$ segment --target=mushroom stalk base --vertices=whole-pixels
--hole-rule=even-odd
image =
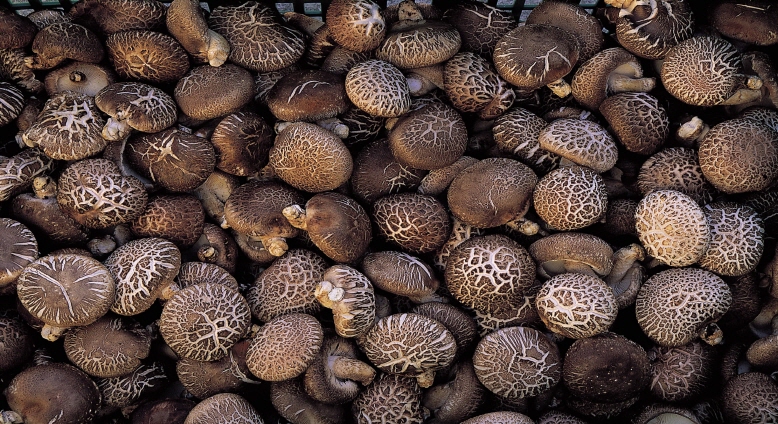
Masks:
[[[369,365],[363,362],[353,358],[338,356],[332,362],[332,371],[334,376],[342,380],[351,380],[359,382],[364,386],[369,385],[373,380],[377,372]]]
[[[760,101],[762,97],[762,90],[746,89],[738,89],[731,97],[719,104],[720,105],[728,106],[733,105],[741,105]]]
[[[558,80],[547,84],[547,87],[557,96],[561,98],[565,98],[571,94],[571,86],[563,78]]]
[[[613,93],[632,92],[648,92],[654,89],[656,85],[656,81],[655,78],[637,78],[627,75],[613,73],[608,79],[609,91]]]
[[[67,328],[61,327],[57,327],[47,324],[45,324],[41,331],[41,336],[45,339],[53,342],[58,340],[62,335]]]

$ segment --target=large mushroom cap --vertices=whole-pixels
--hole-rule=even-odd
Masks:
[[[164,24],[166,9],[163,4],[153,0],[116,0],[107,2],[100,0],[83,0],[75,4],[73,8],[69,10],[67,16],[77,23],[96,29],[105,34],[111,34],[122,31],[133,30],[159,30]]]
[[[33,40],[37,31],[36,25],[28,18],[16,13],[12,10],[2,8],[0,11],[0,49],[14,49],[23,48],[29,45]]]
[[[548,278],[567,272],[577,272],[605,277],[610,273],[613,265],[612,257],[614,252],[607,242],[595,235],[577,232],[560,232],[542,238],[532,243],[529,247],[529,252],[538,265],[538,274],[543,277]]]
[[[279,79],[267,95],[268,107],[275,117],[283,121],[316,121],[334,117],[345,112],[348,108],[347,99],[343,77],[321,70],[302,70],[288,74]]]
[[[722,411],[724,415],[730,422],[745,423],[769,422],[778,420],[778,385],[766,374],[759,372],[747,372],[733,377],[725,384],[722,395]]]
[[[557,275],[545,282],[537,294],[536,303],[540,317],[548,329],[558,334],[571,338],[581,339],[594,336],[608,330],[615,320],[618,312],[618,307],[613,290],[600,278],[590,275],[569,272]]]
[[[518,23],[516,19],[509,11],[485,3],[462,1],[454,4],[446,8],[443,14],[443,20],[456,28],[460,34],[463,50],[473,52],[486,58],[490,58],[498,41],[508,32],[515,28]]]
[[[747,206],[726,202],[716,202],[705,206],[704,210],[711,229],[711,242],[706,252],[698,262],[701,267],[722,275],[733,276],[739,276],[747,274],[755,269],[762,256],[764,245],[764,228],[763,221],[753,209]]]
[[[381,60],[371,59],[354,65],[347,74],[345,83],[346,93],[353,104],[360,109],[372,115],[380,117],[397,117],[409,111],[411,104],[411,99],[407,80],[400,70],[390,63]]]
[[[339,45],[356,52],[368,52],[378,47],[385,37],[387,26],[378,4],[371,0],[335,0],[329,4],[326,14],[326,22],[333,40]]]
[[[553,228],[564,231],[581,229],[589,226],[600,220],[606,213],[608,200],[605,183],[601,176],[591,169],[583,166],[567,166],[553,170],[541,178],[536,185],[533,194],[533,204],[537,215]]]
[[[4,126],[17,118],[24,108],[24,95],[21,90],[15,87],[14,85],[4,81],[0,81],[0,127]]]
[[[189,69],[189,60],[185,50],[173,37],[159,32],[143,30],[134,30],[115,33],[107,37],[106,46],[110,59],[116,71],[122,78],[154,83],[165,83],[177,81],[184,76]]]
[[[699,163],[698,153],[695,149],[680,147],[670,147],[658,151],[643,162],[638,175],[637,186],[643,196],[655,190],[672,189],[688,195],[698,203],[702,205],[712,200],[716,190],[704,176]]]
[[[772,2],[764,0],[750,0],[745,2],[731,1],[721,1],[717,3],[711,12],[711,23],[720,33],[726,37],[742,41],[749,44],[762,45],[769,45],[778,43],[778,10]]]
[[[50,71],[46,75],[44,81],[46,92],[50,96],[63,91],[75,91],[90,96],[95,96],[100,90],[116,81],[116,77],[115,73],[111,68],[98,64],[83,62],[72,62],[64,66]]]
[[[291,313],[276,317],[261,327],[257,333],[251,340],[247,353],[247,365],[252,374],[265,381],[282,381],[291,379],[302,374],[315,359],[322,345],[324,338],[321,324],[311,315],[300,313]]]
[[[602,25],[597,18],[578,5],[564,2],[548,1],[543,1],[530,12],[526,19],[526,24],[543,24],[558,27],[574,35],[580,44],[579,61],[584,62],[601,50],[602,46],[605,42],[602,29]]]
[[[95,104],[102,111],[110,116],[102,132],[103,138],[112,141],[122,140],[128,135],[130,129],[148,133],[155,133],[163,130],[173,125],[177,118],[177,111],[176,104],[172,97],[163,91],[148,84],[129,82],[119,82],[107,86],[95,94]]]
[[[68,59],[93,63],[98,63],[103,59],[105,51],[100,39],[91,31],[85,27],[74,23],[66,22],[52,24],[38,31],[32,44],[33,55],[24,59],[27,66],[33,69],[51,69]]]
[[[669,118],[666,111],[659,103],[658,99],[650,94],[639,92],[628,92],[614,95],[607,98],[600,104],[599,109],[610,125],[611,129],[621,143],[629,151],[645,155],[653,154],[665,141],[669,134]]]
[[[210,139],[216,153],[216,168],[229,174],[240,176],[256,175],[267,164],[269,151],[273,143],[273,136],[271,128],[261,116],[252,112],[238,112],[226,116],[216,125]]]
[[[178,81],[174,92],[174,96],[183,113],[192,118],[206,120],[236,112],[254,98],[254,82],[250,72],[238,66],[230,64],[226,64],[218,67],[208,66],[200,66],[192,68],[185,76]]]
[[[538,139],[541,148],[547,151],[563,157],[579,165],[590,168],[598,173],[606,172],[615,165],[618,158],[618,152],[617,145],[608,131],[600,125],[592,121],[579,119],[563,118],[554,121],[542,129],[539,134]]]
[[[380,373],[372,384],[365,388],[357,397],[352,404],[351,410],[357,424],[367,424],[377,422],[403,422],[409,424],[420,424],[424,422],[424,411],[421,403],[422,399],[422,392],[415,379],[401,375],[385,373]]]
[[[665,0],[654,2],[618,1],[609,1],[605,3],[618,7],[610,8],[606,11],[606,16],[617,15],[611,20],[616,22],[616,36],[620,45],[634,54],[647,59],[656,60],[662,59],[672,47],[692,36],[695,24],[692,13],[692,6],[689,1],[679,0]]]
[[[182,424],[208,424],[217,422],[221,422],[233,424],[262,424],[265,422],[249,401],[240,395],[231,393],[221,393],[212,396],[198,403],[189,413]]]
[[[437,250],[445,243],[450,232],[450,219],[443,204],[434,197],[413,193],[398,193],[385,196],[379,199],[374,203],[372,217],[380,235],[387,240],[412,253],[429,253]]]
[[[465,152],[467,145],[467,129],[461,115],[454,109],[441,102],[435,102],[401,116],[388,135],[389,145],[396,160],[401,164],[418,169],[430,170],[444,167],[453,163]]]
[[[137,237],[153,237],[164,238],[183,248],[191,246],[198,240],[203,233],[205,215],[201,203],[195,196],[187,194],[178,195],[166,194],[161,194],[150,199],[145,208],[131,223],[131,230]]]

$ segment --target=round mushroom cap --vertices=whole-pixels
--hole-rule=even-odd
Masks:
[[[426,302],[418,305],[413,308],[411,312],[422,315],[435,320],[442,324],[451,332],[457,343],[457,353],[459,357],[462,357],[470,352],[474,344],[478,339],[477,327],[475,321],[461,308],[448,303],[434,302]]]
[[[254,81],[250,72],[238,66],[231,64],[226,64],[218,67],[203,65],[192,68],[176,85],[174,92],[175,99],[184,114],[194,119],[207,120],[226,115],[237,111],[253,99],[254,91]]]
[[[235,277],[224,268],[216,264],[196,261],[182,263],[178,273],[175,279],[177,287],[182,288],[201,283],[213,283],[224,284],[239,291],[239,284]]]
[[[751,0],[747,2],[725,1],[717,2],[710,13],[711,23],[716,30],[726,37],[734,39],[750,44],[764,46],[778,43],[778,11],[772,2],[765,0]]]
[[[274,144],[269,153],[269,165],[282,180],[291,186],[300,190],[316,193],[335,189],[346,183],[350,177],[353,169],[353,160],[349,151],[343,142],[332,132],[314,124],[303,122],[294,122],[285,127],[277,136]]]
[[[724,386],[721,396],[722,401],[721,408],[724,416],[728,422],[739,423],[765,423],[778,420],[778,385],[766,374],[759,372],[746,372],[729,379]]]
[[[117,78],[115,73],[111,68],[98,64],[83,62],[72,62],[62,67],[57,68],[48,72],[44,80],[46,92],[50,96],[63,91],[73,91],[90,96],[94,96],[105,87],[115,82]]]
[[[266,72],[280,70],[298,61],[303,55],[305,51],[305,40],[302,33],[292,28],[282,21],[276,12],[269,5],[254,1],[248,1],[238,6],[218,6],[212,12],[208,20],[208,26],[226,39],[230,46],[229,61],[249,70],[257,72]]]
[[[458,31],[450,24],[434,19],[405,19],[401,17],[399,21],[391,25],[385,39],[374,52],[377,59],[386,61],[401,69],[419,68],[434,65],[446,61],[459,51],[461,44],[461,38]],[[416,6],[413,1],[407,2]]]
[[[616,76],[625,76],[631,79],[639,79],[643,77],[642,66],[636,57],[626,50],[620,47],[613,47],[598,52],[578,68],[572,80],[571,86],[573,97],[583,106],[590,110],[597,110],[604,100],[609,96],[617,81],[613,81]]]
[[[0,287],[4,287],[13,283],[21,273],[26,266],[37,259],[39,255],[37,239],[33,233],[22,223],[13,219],[0,217],[0,246],[4,246],[0,254]]]
[[[0,127],[5,126],[17,118],[22,111],[25,104],[24,95],[22,91],[12,84],[4,81],[0,81]]]
[[[122,376],[97,379],[98,387],[102,395],[102,404],[106,409],[113,408],[130,408],[138,404],[143,398],[147,398],[157,393],[169,382],[161,363],[154,362],[150,364],[142,364],[129,373]]]
[[[631,3],[622,9],[614,8],[613,15],[619,15],[612,18],[616,25],[616,37],[620,45],[634,54],[646,59],[655,60],[662,59],[674,45],[691,37],[694,30],[694,19],[692,13],[692,5],[682,0],[666,0],[661,2],[649,3]]]
[[[712,127],[701,140],[698,154],[701,170],[705,177],[714,187],[728,194],[763,190],[771,186],[778,178],[778,132],[757,120],[739,118],[724,121]]]
[[[383,117],[397,117],[409,111],[411,104],[410,90],[406,79],[402,72],[393,65],[385,61],[375,59],[371,59],[359,63],[353,66],[346,75],[345,86],[348,98],[356,107],[374,116]]]
[[[356,423],[361,424],[367,424],[381,422],[402,422],[408,424],[421,424],[425,421],[421,390],[415,379],[401,375],[384,373],[380,373],[372,384],[368,385],[357,397],[352,403],[351,410]]]
[[[439,282],[431,267],[421,259],[403,252],[393,251],[380,251],[367,254],[362,261],[362,271],[376,287],[387,292],[407,297],[416,301],[429,298],[439,287]]]
[[[118,0],[107,2],[100,0],[84,0],[75,4],[68,12],[67,16],[77,23],[96,29],[107,35],[121,31],[134,30],[153,30],[160,29],[164,23],[166,9],[163,4],[153,0]]]
[[[231,347],[247,334],[251,323],[251,314],[247,301],[238,291],[224,284],[206,282],[187,287],[176,292],[165,304],[160,317],[160,333],[172,350],[181,357],[204,361],[217,360],[227,355]]]
[[[275,317],[260,328],[248,347],[246,362],[251,373],[264,381],[282,381],[294,378],[302,374],[314,360],[322,345],[324,336],[322,327],[318,320],[311,315],[300,313],[291,313]]]
[[[95,63],[102,61],[105,51],[101,42],[95,33],[83,26],[69,22],[61,22],[52,24],[37,32],[31,47],[33,56],[25,58],[25,64],[29,67],[36,70],[53,68],[67,59],[84,62]]]
[[[203,400],[193,407],[182,424],[209,424],[220,422],[234,424],[263,424],[264,420],[257,412],[250,402],[243,397],[237,394],[229,393],[220,393]]]
[[[12,373],[30,361],[34,354],[36,337],[30,326],[19,316],[13,313],[5,312],[0,317],[0,336],[5,341],[0,348],[0,372],[5,373]]]
[[[764,248],[764,227],[762,219],[753,209],[747,206],[728,202],[717,202],[705,206],[704,211],[711,230],[711,240],[708,248],[698,263],[703,268],[721,275],[732,276],[739,276],[744,275],[754,270],[761,259]]]
[[[577,340],[572,344],[565,355],[563,369],[563,381],[566,388],[574,395],[588,401],[613,403],[625,401],[639,395],[650,384],[650,363],[646,352],[641,346],[624,336],[608,332],[588,338]]]
[[[150,199],[143,212],[131,222],[131,231],[138,237],[155,237],[167,239],[182,248],[190,247],[199,239],[203,232],[205,216],[201,203],[195,196],[186,194],[182,195],[158,195]]]
[[[704,392],[714,380],[714,376],[719,364],[719,356],[713,347],[701,341],[694,341],[683,346],[673,347],[656,346],[649,350],[649,358],[651,362],[651,382],[649,386],[650,391],[655,397],[668,402],[676,402],[692,398]]]
[[[515,326],[497,330],[483,337],[477,346],[473,358],[473,363],[478,379],[487,389],[503,398],[512,399],[521,399],[539,395],[550,389],[560,381],[562,373],[562,364],[558,347],[539,331],[528,327]]]
[[[655,190],[664,190],[668,189],[678,191],[689,196],[702,206],[712,200],[716,190],[705,177],[700,166],[697,151],[691,148],[677,147],[670,147],[661,150],[648,158],[641,166],[638,176],[637,186],[643,196]]]
[[[635,311],[638,323],[645,334],[659,345],[671,347],[684,345],[694,340],[706,326],[717,321],[729,308],[732,301],[732,295],[728,286],[721,278],[709,271],[695,268],[672,268],[658,273],[649,278],[641,287],[635,303]]]
[[[142,81],[154,84],[163,83],[171,83],[180,79],[189,71],[189,59],[185,50],[173,37],[156,31],[136,30],[119,32],[112,34],[106,38],[106,48],[111,62],[118,75],[125,79]]]
[[[605,42],[602,25],[598,19],[578,5],[562,2],[544,1],[531,10],[526,19],[526,24],[541,24],[554,26],[562,29],[574,35],[580,46],[579,61],[584,62],[600,51]]]
[[[96,93],[94,101],[96,106],[110,117],[102,132],[103,138],[112,141],[118,141],[128,136],[130,128],[145,133],[155,133],[163,130],[173,125],[177,119],[177,106],[172,97],[160,89],[147,84],[130,82],[120,82],[108,85]]]
[[[4,393],[10,409],[19,414],[25,423],[46,423],[57,422],[70,424],[91,422],[101,406],[101,394],[95,382],[91,380],[89,376],[74,366],[64,363],[51,363],[29,367],[17,374],[11,381]]]
[[[451,182],[447,194],[447,202],[452,214],[458,219],[467,224],[477,228],[489,228],[502,225],[514,219],[521,218],[529,209],[531,202],[531,196],[538,179],[535,173],[527,166],[516,160],[505,158],[486,158],[466,168]]]
[[[618,313],[618,307],[614,291],[601,279],[591,275],[570,272],[557,275],[545,282],[537,294],[536,305],[541,319],[548,329],[556,333],[570,338],[581,339],[594,336],[608,330],[615,320]]]
[[[613,168],[618,158],[618,151],[617,146],[610,133],[600,125],[592,121],[579,119],[564,118],[555,120],[540,131],[538,141],[542,149],[554,153],[575,163],[592,169],[598,173],[605,172]]]
[[[0,49],[17,49],[26,47],[33,41],[37,31],[37,27],[30,19],[4,7],[0,12]]]
[[[495,67],[502,78],[516,86],[523,92],[530,92],[556,81],[567,75],[577,63],[579,58],[579,44],[574,35],[560,28],[554,26],[541,24],[528,24],[516,28],[505,34],[496,45],[493,57]]]
[[[316,121],[334,117],[345,112],[348,108],[348,104],[343,77],[323,70],[301,70],[292,72],[279,79],[267,95],[267,105],[273,115],[281,121]]]
[[[557,167],[561,159],[559,155],[547,151],[541,148],[538,139],[542,129],[547,126],[548,122],[526,109],[519,107],[514,107],[497,117],[492,128],[495,143],[499,151],[528,165],[536,172],[543,174]]]
[[[405,191],[411,191],[419,185],[428,172],[402,165],[396,161],[386,139],[376,139],[364,146],[356,155],[354,159],[354,167],[350,181],[352,193],[356,199],[365,204],[372,204],[380,197]]]
[[[492,412],[483,414],[473,417],[461,422],[461,424],[534,424],[535,422],[528,416],[519,412],[503,411],[499,411],[497,412]]]
[[[403,165],[418,169],[429,170],[438,169],[453,164],[466,151],[468,139],[468,131],[460,114],[453,108],[441,102],[435,102],[401,116],[388,135],[389,145],[396,160]]]
[[[515,99],[515,92],[498,74],[491,63],[477,54],[469,52],[459,52],[445,63],[443,74],[444,91],[454,107],[463,112],[477,112],[482,119],[493,119],[499,116],[510,107]]]
[[[372,217],[380,235],[385,239],[414,254],[430,253],[439,249],[447,241],[451,228],[449,215],[444,205],[434,197],[415,193],[398,193],[385,196],[377,200],[373,205]]]
[[[593,170],[583,166],[565,166],[551,171],[538,181],[533,192],[533,206],[538,216],[554,229],[565,231],[582,229],[595,223],[603,218],[607,210],[608,198],[605,183],[602,177]]]
[[[233,190],[224,205],[224,217],[227,225],[239,233],[258,238],[269,237],[282,237],[289,238],[298,236],[300,230],[292,226],[282,213],[283,209],[288,206],[305,203],[304,199],[297,191],[282,183],[252,181],[244,184]]]
[[[621,143],[629,151],[645,155],[653,154],[665,141],[669,134],[669,118],[665,110],[659,103],[658,99],[649,94],[640,92],[626,92],[607,97],[599,106],[599,110],[608,122],[612,131]]]
[[[549,235],[534,242],[529,246],[529,253],[538,265],[537,272],[541,277],[548,278],[567,272],[577,272],[596,275],[602,278],[610,274],[613,264],[612,257],[614,252],[610,245],[598,236],[577,232],[561,232]]]
[[[495,46],[504,35],[516,27],[518,23],[516,19],[509,11],[481,2],[457,2],[445,9],[442,19],[456,28],[460,35],[462,42],[462,50],[474,52],[485,58],[491,58]]]
[[[335,43],[349,50],[357,52],[367,52],[375,49],[381,44],[386,34],[387,25],[381,12],[380,6],[372,0],[336,0],[331,2],[327,9],[325,21],[331,36]]]
[[[711,236],[709,224],[701,207],[690,197],[678,191],[672,190],[655,190],[641,199],[635,212],[636,228],[640,241],[648,254],[663,263],[672,266],[687,266],[698,262],[702,257],[710,244]]]
[[[238,176],[245,176],[256,175],[268,162],[268,156],[274,140],[272,129],[260,115],[252,112],[238,112],[228,115],[221,120],[214,129],[210,139],[216,154],[216,168],[226,173]]]

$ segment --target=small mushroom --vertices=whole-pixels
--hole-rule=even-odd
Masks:
[[[124,412],[131,410],[140,403],[141,399],[151,397],[160,391],[169,381],[164,369],[160,363],[152,363],[148,365],[142,364],[129,373],[121,376],[106,378],[100,378],[96,381],[102,395],[103,403],[102,413],[108,413],[119,408]]]
[[[4,81],[0,81],[0,127],[4,126],[16,119],[22,111],[25,103],[23,92],[14,86],[14,85]]]
[[[156,133],[170,127],[176,122],[177,116],[176,104],[172,97],[155,87],[143,83],[121,82],[108,85],[95,94],[95,105],[103,112],[110,116],[101,134],[107,141],[120,141],[128,136],[132,129],[146,133]]]
[[[184,114],[192,118],[206,120],[215,118],[236,112],[254,98],[254,82],[250,72],[238,66],[231,64],[226,64],[218,67],[201,65],[194,67],[182,78],[177,82],[174,92],[174,98]]]
[[[429,422],[433,424],[449,424],[458,423],[474,414],[481,406],[486,396],[487,391],[479,382],[470,359],[459,362],[452,366],[450,372],[445,373],[446,379],[426,390],[423,397],[422,403],[425,408],[429,409],[432,417]]]
[[[42,82],[36,78],[34,71],[25,65],[25,50],[21,48],[17,49],[0,49],[0,75],[3,79],[14,83],[28,92],[33,93],[41,92],[44,87]]]
[[[450,232],[450,219],[442,203],[433,197],[414,193],[398,193],[385,196],[377,200],[373,205],[372,217],[380,235],[385,239],[409,252],[417,254],[435,252],[446,242]]]
[[[560,161],[560,156],[541,148],[538,140],[541,132],[549,123],[525,108],[515,107],[497,117],[492,128],[495,143],[499,151],[526,164],[536,172],[543,174],[557,167]]]
[[[132,233],[139,237],[154,237],[167,239],[183,249],[192,246],[202,235],[205,217],[202,206],[196,197],[186,194],[180,195],[158,195],[150,199],[142,213],[131,222]]]
[[[396,160],[401,164],[418,169],[432,170],[444,167],[452,164],[464,153],[467,146],[467,130],[461,115],[454,109],[442,103],[434,103],[402,115],[391,130],[388,137],[389,145]]]
[[[63,91],[74,91],[89,96],[94,96],[105,87],[116,82],[117,77],[114,71],[108,67],[99,64],[84,62],[72,62],[64,66],[54,69],[48,72],[44,80],[45,88],[48,95],[51,96]]]
[[[444,89],[447,96],[455,108],[463,112],[478,112],[479,118],[487,120],[493,119],[501,115],[513,104],[515,97],[515,92],[498,74],[491,63],[474,53],[460,52],[455,55],[445,63],[442,76]]]
[[[183,424],[207,424],[217,422],[227,422],[237,424],[253,424],[257,423],[262,424],[264,421],[249,401],[245,398],[237,394],[229,393],[219,393],[205,399],[192,408]]]
[[[0,372],[6,375],[10,375],[15,371],[30,361],[35,349],[35,335],[30,326],[25,323],[22,318],[15,314],[8,312],[4,312],[0,317],[0,336],[4,342],[0,348]]]
[[[188,414],[195,405],[192,400],[181,398],[166,398],[162,399],[153,399],[142,403],[135,408],[130,416],[131,424],[183,424]]]
[[[316,300],[324,307],[332,310],[335,330],[338,335],[345,338],[361,337],[372,328],[376,318],[376,303],[373,285],[364,274],[353,268],[346,265],[335,265],[326,269],[321,280],[316,286],[314,294]]]
[[[549,172],[538,181],[533,192],[532,201],[536,214],[552,228],[563,231],[578,230],[592,225],[603,218],[607,209],[608,198],[603,178],[589,167],[575,165],[558,168]]]
[[[410,90],[406,79],[402,72],[389,62],[375,59],[370,59],[354,65],[346,75],[345,86],[348,98],[356,107],[374,116],[390,118],[400,116],[409,111],[411,104]]]
[[[617,146],[610,133],[600,125],[589,120],[562,118],[554,121],[542,129],[538,136],[538,142],[541,148],[547,151],[558,155],[576,164],[590,168],[598,173],[606,172],[615,166],[618,158]]]
[[[321,70],[302,70],[292,72],[280,78],[267,94],[267,101],[268,107],[275,117],[282,121],[303,121],[310,122],[323,120],[343,113],[348,109],[347,98],[343,77]]]
[[[359,359],[357,346],[350,340],[334,335],[325,335],[322,347],[313,363],[306,369],[303,381],[306,393],[317,401],[328,404],[340,404],[352,401],[358,396],[364,386],[370,385],[376,375],[376,371],[368,364]]]
[[[612,94],[624,92],[649,92],[655,87],[655,79],[651,77],[643,77],[643,72],[641,64],[631,53],[620,47],[615,47],[600,51],[581,65],[575,73],[571,84],[573,97],[582,105],[591,110],[597,110],[605,99]]]
[[[292,379],[303,374],[315,359],[322,346],[324,336],[321,324],[311,315],[300,313],[290,313],[273,318],[258,330],[256,334],[251,340],[247,353],[247,365],[252,374],[263,380],[276,382]]]
[[[466,357],[471,351],[477,339],[477,329],[475,321],[461,308],[448,303],[443,303],[435,301],[420,304],[415,306],[410,312],[419,314],[435,320],[441,323],[451,332],[455,339],[457,344],[457,353],[458,357]]]
[[[618,306],[612,289],[600,278],[589,275],[572,272],[556,275],[544,283],[537,295],[536,304],[540,318],[549,330],[553,332],[569,338],[581,339],[594,336],[607,331],[614,322],[618,313]]]

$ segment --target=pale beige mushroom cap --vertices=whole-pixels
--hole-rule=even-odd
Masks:
[[[703,268],[721,275],[732,276],[741,276],[754,270],[761,259],[764,247],[764,228],[763,221],[753,209],[747,206],[728,202],[721,203],[717,202],[705,206],[704,211],[710,226],[711,234],[711,243],[698,264]]]
[[[565,231],[581,229],[592,225],[603,218],[607,210],[608,199],[604,179],[592,169],[582,166],[567,166],[553,170],[541,178],[536,185],[533,194],[533,206],[538,216],[555,229]]]
[[[541,319],[548,329],[556,333],[570,338],[581,339],[593,336],[607,331],[615,320],[618,313],[618,306],[612,289],[600,278],[589,275],[572,272],[556,275],[544,283],[537,295],[536,304]]]
[[[563,118],[554,121],[540,131],[538,141],[542,149],[554,153],[575,163],[592,169],[598,173],[608,171],[615,165],[618,158],[618,151],[617,146],[610,133],[600,125],[592,121],[579,119]]]
[[[252,338],[247,353],[247,364],[252,374],[265,381],[282,381],[294,378],[302,374],[315,359],[322,346],[324,338],[322,326],[313,316],[301,313],[292,313],[279,316],[273,319],[260,328],[256,335]]]
[[[328,6],[325,19],[332,38],[338,44],[354,52],[368,52],[378,47],[386,35],[387,25],[379,5],[371,0],[334,0]]]
[[[382,117],[397,117],[409,111],[412,103],[406,78],[394,65],[382,60],[371,59],[352,66],[347,74],[345,84],[347,96],[358,108],[372,115]]]

